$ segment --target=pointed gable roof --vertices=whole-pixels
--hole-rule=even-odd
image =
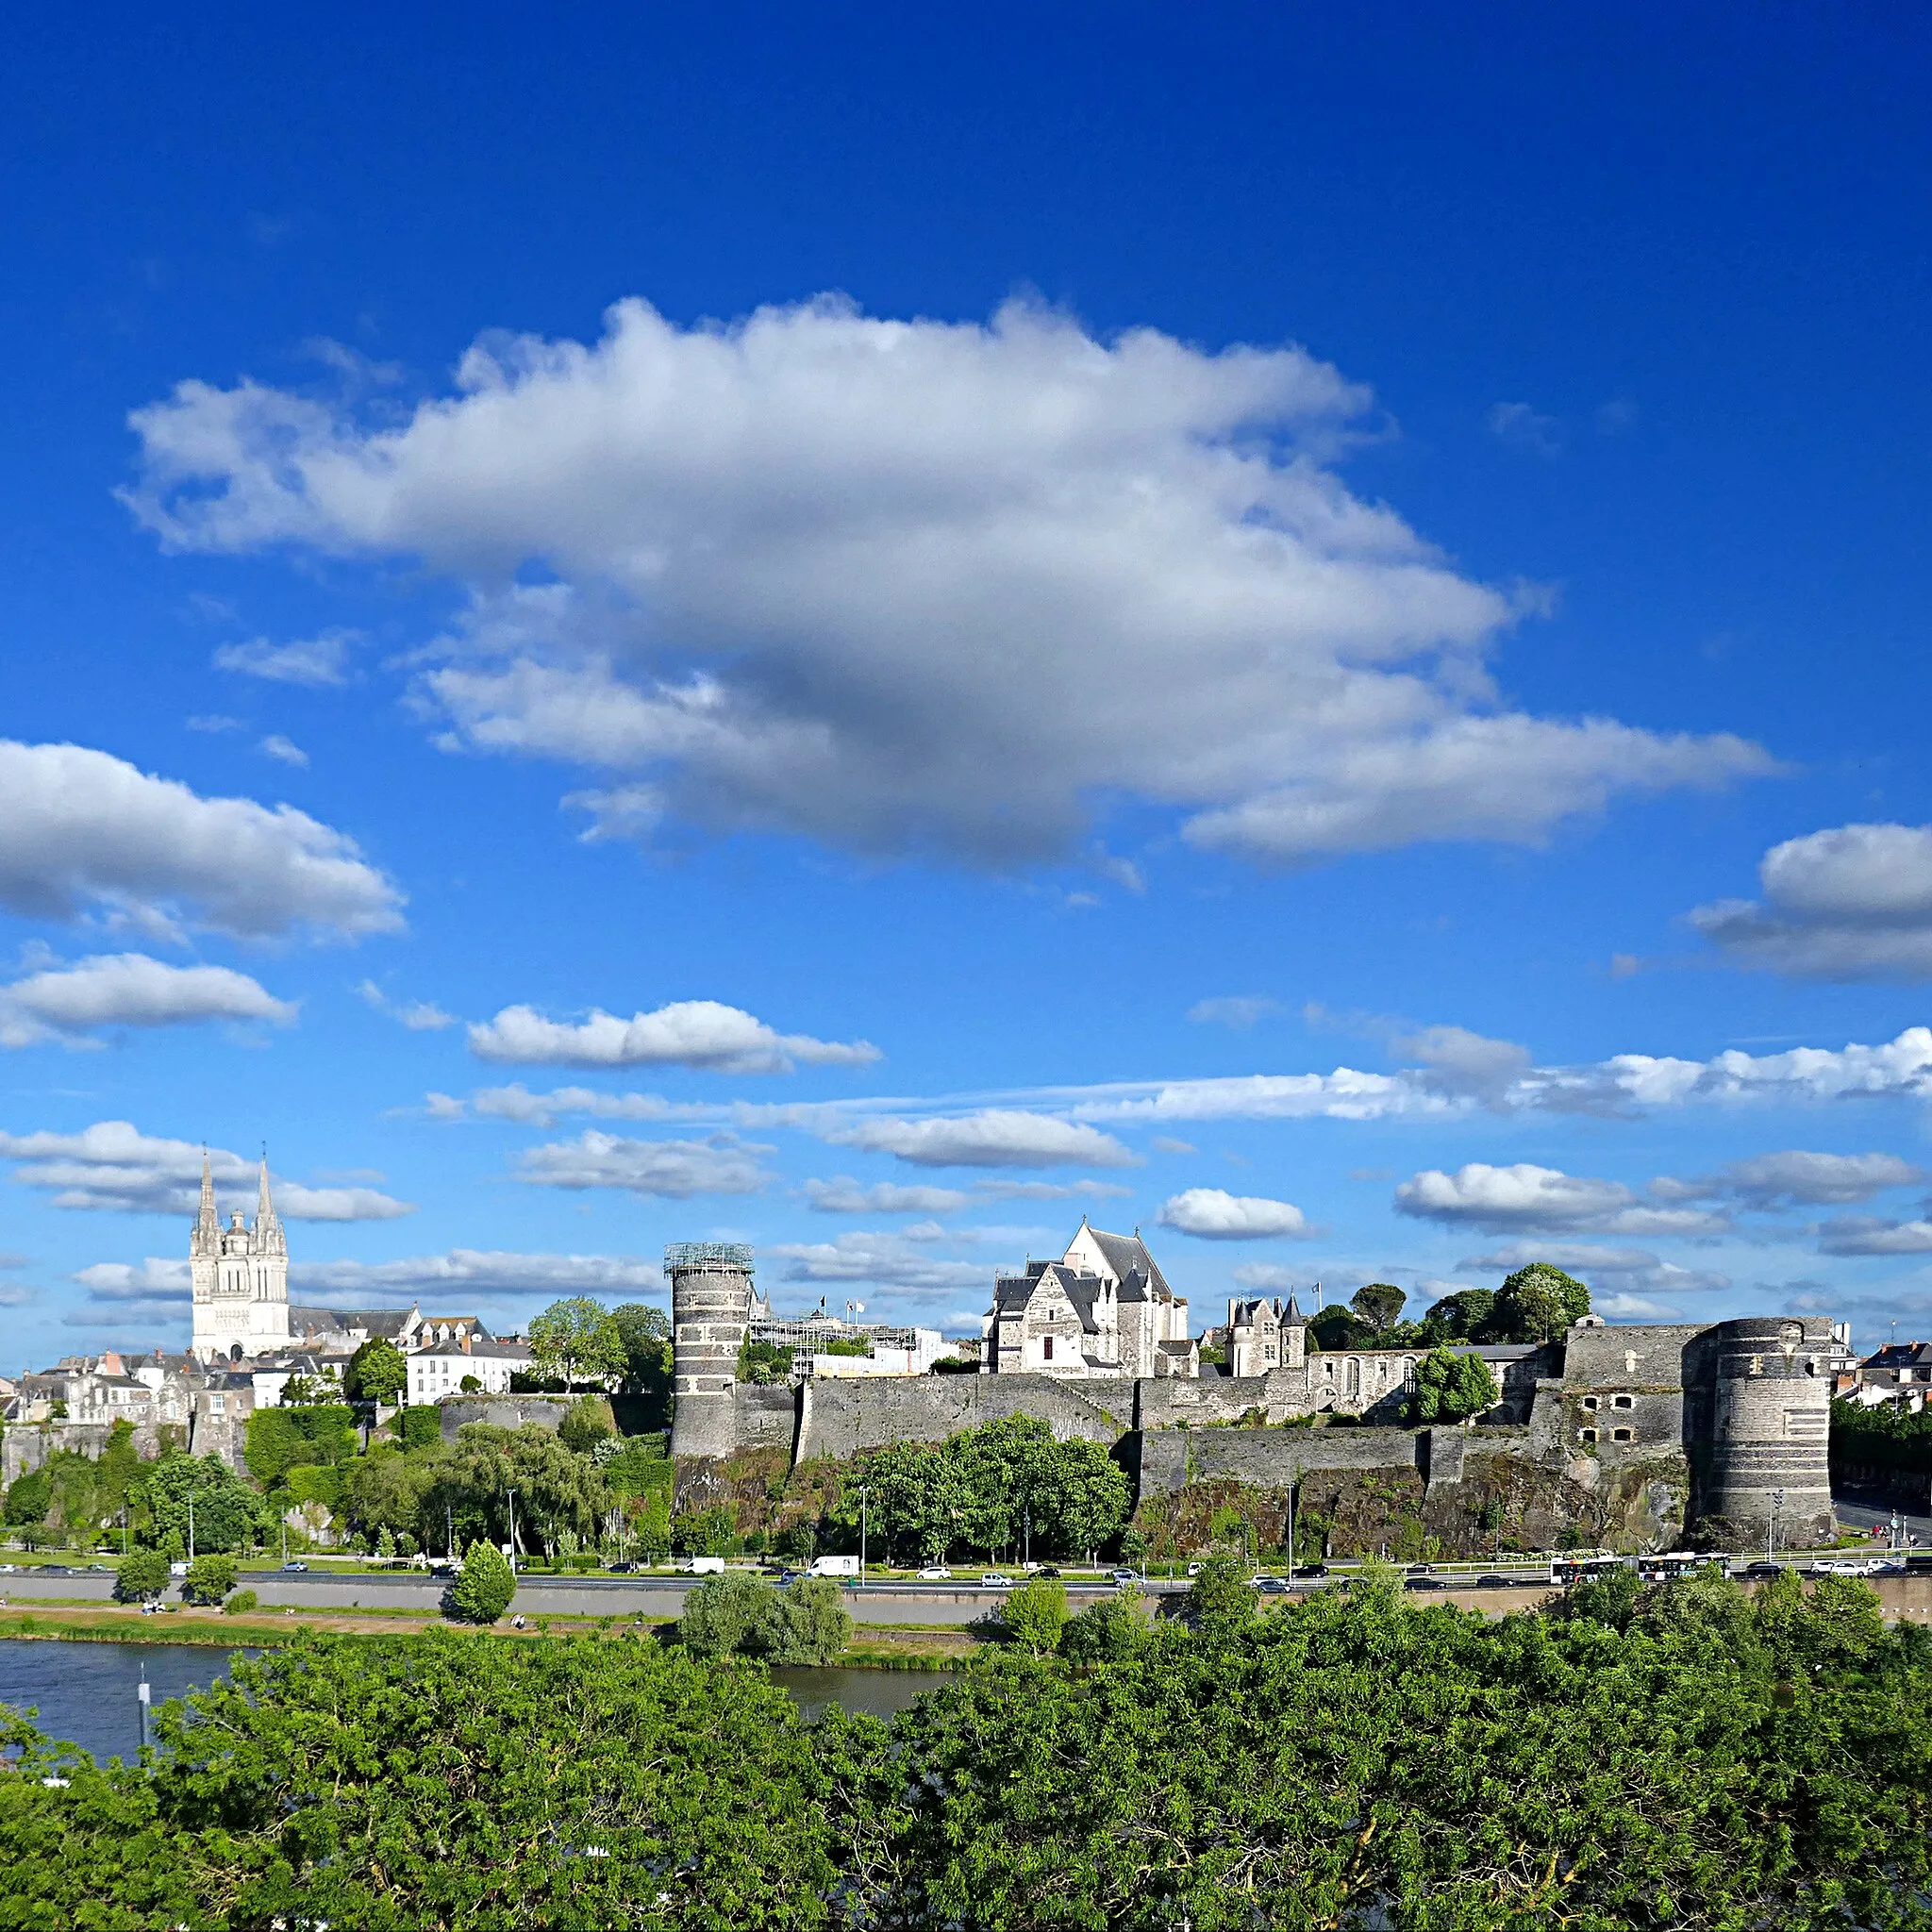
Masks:
[[[1087,1223],[1088,1231],[1100,1249],[1116,1279],[1124,1283],[1134,1274],[1139,1273],[1153,1289],[1158,1297],[1173,1299],[1173,1291],[1139,1234],[1125,1236],[1105,1232]]]

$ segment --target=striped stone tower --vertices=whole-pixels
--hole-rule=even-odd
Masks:
[[[752,1248],[735,1243],[673,1243],[666,1248],[664,1266],[671,1284],[675,1361],[672,1452],[675,1457],[716,1457],[730,1455],[737,1446],[735,1379],[739,1355],[748,1332],[754,1264]]]
[[[1765,1536],[1774,1512],[1780,1546],[1801,1546],[1828,1539],[1832,1525],[1828,1453],[1832,1379],[1829,1367],[1832,1346],[1828,1322],[1790,1318],[1739,1318],[1714,1329],[1711,1452],[1703,1514],[1724,1517],[1755,1541]]]

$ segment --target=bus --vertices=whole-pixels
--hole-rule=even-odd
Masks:
[[[1625,1566],[1625,1559],[1617,1556],[1577,1555],[1552,1557],[1550,1578],[1553,1584],[1567,1590],[1582,1582],[1608,1574]]]

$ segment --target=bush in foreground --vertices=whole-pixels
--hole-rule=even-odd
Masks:
[[[824,1664],[840,1654],[849,1641],[851,1622],[839,1586],[829,1578],[799,1578],[782,1592],[758,1574],[733,1573],[707,1579],[688,1592],[678,1627],[681,1643],[697,1656],[714,1657],[741,1654],[777,1664]]]
[[[254,1611],[258,1606],[258,1595],[252,1588],[237,1591],[224,1602],[222,1608],[225,1615],[240,1615]]]

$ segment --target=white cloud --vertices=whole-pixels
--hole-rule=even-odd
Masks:
[[[1135,1164],[1136,1157],[1112,1137],[1089,1126],[1041,1114],[1009,1109],[986,1109],[964,1117],[918,1120],[889,1118],[864,1121],[823,1133],[823,1138],[834,1144],[890,1154],[908,1163],[924,1166],[1038,1167],[1073,1164],[1115,1167]]]
[[[1932,1253],[1932,1220],[1900,1222],[1873,1217],[1847,1216],[1832,1218],[1818,1227],[1820,1252],[1840,1257],[1867,1256],[1898,1256]]]
[[[1457,1025],[1435,1025],[1395,1040],[1395,1049],[1420,1062],[1425,1086],[1449,1097],[1473,1099],[1491,1107],[1502,1108],[1532,1065],[1529,1049],[1514,1042],[1486,1037]]]
[[[784,1278],[790,1281],[874,1285],[910,1292],[953,1293],[979,1287],[991,1297],[990,1271],[982,1264],[939,1257],[903,1233],[852,1232],[830,1242],[772,1245],[766,1252],[785,1264]]]
[[[1241,1241],[1279,1238],[1302,1239],[1315,1234],[1300,1208],[1290,1203],[1263,1197],[1235,1196],[1215,1188],[1191,1188],[1166,1200],[1158,1216],[1158,1224],[1202,1239]]]
[[[1560,425],[1556,418],[1541,413],[1524,402],[1499,402],[1491,408],[1487,420],[1490,430],[1499,441],[1517,450],[1546,457],[1559,454],[1562,446]]]
[[[1068,1183],[982,1179],[972,1184],[974,1195],[994,1199],[1041,1202],[1049,1201],[1126,1197],[1134,1191],[1120,1184],[1085,1178]]]
[[[1671,1321],[1680,1319],[1683,1311],[1674,1306],[1647,1297],[1620,1291],[1593,1299],[1593,1311],[1612,1321]]]
[[[707,1193],[744,1194],[760,1191],[769,1178],[755,1158],[765,1150],[720,1133],[703,1141],[641,1141],[588,1130],[574,1141],[548,1143],[525,1150],[521,1157],[522,1179],[535,1184],[575,1190],[609,1188],[659,1198],[685,1199]]]
[[[1740,965],[1829,981],[1915,980],[1932,976],[1932,826],[1864,823],[1824,830],[1780,843],[1766,854],[1758,868],[1762,901],[1729,899],[1696,908],[1689,915],[1693,925]]]
[[[375,1010],[396,1021],[410,1031],[441,1030],[456,1024],[455,1016],[446,1013],[430,1001],[393,1002],[374,980],[364,978],[355,989],[358,996]]]
[[[222,714],[192,714],[185,721],[188,729],[201,733],[219,734],[245,729],[244,721]]]
[[[1601,719],[1545,720],[1499,709],[1484,658],[1520,607],[1459,575],[1391,510],[1351,495],[1330,464],[1371,398],[1297,348],[1206,353],[1143,328],[1105,344],[1063,316],[1012,304],[986,326],[873,321],[828,300],[683,331],[638,300],[614,307],[599,343],[500,339],[464,356],[455,394],[425,401],[407,423],[364,426],[324,404],[245,381],[226,390],[192,380],[133,417],[143,462],[129,506],[170,547],[242,553],[294,541],[326,553],[421,559],[472,586],[472,603],[421,688],[458,746],[566,758],[610,772],[611,830],[647,826],[666,809],[710,825],[780,828],[870,851],[941,850],[1002,865],[1080,849],[1097,796],[1137,797],[1181,809],[1191,840],[1276,863],[1431,839],[1535,841],[1621,791],[1718,784],[1771,768],[1763,752],[1733,737],[1663,736]],[[559,581],[502,589],[537,559]]]
[[[1798,1205],[1837,1205],[1866,1201],[1885,1191],[1922,1183],[1929,1177],[1925,1170],[1892,1154],[1838,1155],[1791,1150],[1753,1157],[1730,1164],[1710,1176],[1683,1180],[1661,1179],[1652,1183],[1652,1192],[1661,1199],[1734,1200],[1752,1208],[1768,1209]]]
[[[1192,1024],[1225,1025],[1236,1030],[1250,1030],[1258,1021],[1279,1013],[1283,1009],[1277,1001],[1264,995],[1227,995],[1201,999],[1190,1009],[1185,1017]]]
[[[139,1266],[115,1262],[97,1263],[77,1271],[71,1278],[89,1290],[90,1298],[97,1302],[163,1306],[173,1304],[187,1305],[192,1302],[192,1276],[187,1259],[149,1257]]]
[[[306,769],[310,762],[308,755],[282,734],[272,734],[259,741],[258,748],[263,754],[280,762]]]
[[[505,1008],[491,1021],[468,1027],[470,1050],[478,1058],[502,1063],[609,1067],[647,1064],[682,1066],[737,1074],[781,1074],[794,1071],[796,1065],[864,1065],[883,1058],[869,1042],[828,1042],[802,1035],[781,1035],[748,1012],[712,1000],[675,1002],[626,1020],[596,1008],[575,1024],[552,1021],[526,1005]]]
[[[198,1198],[203,1148],[193,1143],[147,1136],[125,1121],[98,1122],[77,1134],[0,1132],[0,1158],[17,1162],[15,1181],[51,1195],[54,1206],[61,1208],[193,1215]],[[312,1187],[276,1176],[273,1181],[276,1209],[287,1220],[344,1222],[391,1219],[415,1211],[412,1206],[369,1188]],[[222,1148],[207,1149],[218,1190],[226,1195],[225,1208],[253,1208],[257,1165]]]
[[[1557,1241],[1518,1241],[1457,1262],[1457,1270],[1506,1275],[1538,1261],[1550,1263],[1592,1284],[1605,1277],[1616,1282],[1621,1290],[1686,1293],[1723,1291],[1731,1285],[1729,1277],[1715,1272],[1686,1269],[1645,1250]]]
[[[927,1186],[908,1186],[891,1183],[863,1185],[847,1175],[829,1180],[807,1179],[803,1190],[813,1211],[835,1213],[946,1212],[965,1205],[972,1197],[961,1191]]]
[[[276,938],[305,927],[348,939],[401,928],[402,893],[362,858],[353,840],[286,805],[270,809],[244,798],[202,798],[184,785],[146,774],[111,755],[71,744],[31,745],[0,740],[0,906],[30,918],[74,920],[89,909],[157,936],[176,936],[183,924],[200,925],[248,939]]]
[[[1407,1216],[1491,1232],[1592,1232],[1626,1236],[1695,1235],[1723,1231],[1729,1224],[1724,1215],[1690,1208],[1651,1206],[1619,1182],[1575,1176],[1527,1162],[1506,1167],[1469,1162],[1452,1175],[1438,1169],[1421,1172],[1396,1189],[1395,1210]]]
[[[56,1038],[78,1044],[94,1028],[116,1025],[149,1027],[196,1024],[218,1020],[290,1024],[296,1018],[296,1006],[275,998],[253,978],[229,969],[210,966],[175,967],[139,954],[91,957],[73,965],[45,969],[0,989],[0,1046],[19,1047]]]
[[[347,651],[359,635],[354,631],[329,630],[310,640],[275,644],[265,639],[218,647],[212,658],[217,668],[262,679],[311,688],[343,685],[347,680]]]

